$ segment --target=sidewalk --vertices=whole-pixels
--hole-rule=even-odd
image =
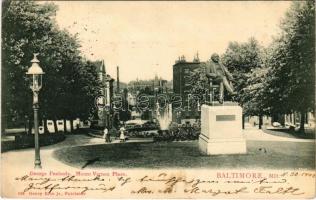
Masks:
[[[56,144],[51,145],[43,147],[41,147],[40,152],[42,164],[43,169],[47,170],[48,169],[53,169],[55,170],[60,168],[61,169],[65,168],[76,169],[69,166],[61,162],[56,160],[52,155],[55,150],[61,148],[81,146],[96,145],[100,144],[109,145],[113,143],[120,143],[120,140],[115,140],[110,143],[105,143],[104,138],[95,138],[84,135],[67,135],[65,140]],[[14,168],[18,171],[22,164],[25,169],[30,169],[30,170],[34,168],[34,148],[15,150],[7,152],[1,154],[2,167],[6,167],[10,166],[10,169]],[[126,143],[145,142],[151,142],[154,140],[151,138],[141,138],[137,139],[131,139],[126,141]]]
[[[245,127],[247,128],[243,130],[244,135],[246,140],[255,141],[277,141],[296,142],[315,142],[315,140],[313,139],[302,139],[294,138],[282,137],[269,134],[266,133],[256,127]]]

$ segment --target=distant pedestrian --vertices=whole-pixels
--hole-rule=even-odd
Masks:
[[[125,129],[126,128],[122,127],[120,129],[120,142],[125,142],[125,134],[124,136]]]
[[[107,128],[105,128],[103,132],[104,132],[103,138],[105,139],[105,142],[111,142],[110,137],[110,135]]]

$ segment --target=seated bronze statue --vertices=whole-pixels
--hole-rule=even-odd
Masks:
[[[207,62],[206,67],[206,75],[209,81],[211,95],[212,93],[211,102],[214,95],[213,93],[213,89],[214,85],[218,85],[219,87],[219,103],[223,104],[224,98],[224,86],[228,92],[233,95],[236,94],[236,93],[231,82],[233,81],[233,77],[232,75],[223,64],[219,62],[219,55],[215,53],[211,56],[211,59]]]

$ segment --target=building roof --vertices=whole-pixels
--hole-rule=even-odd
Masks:
[[[113,82],[115,79],[111,77],[111,76],[107,74],[106,77],[106,81],[108,81]]]
[[[98,61],[94,61],[93,64],[95,64],[97,67],[97,71],[98,73],[103,72],[101,73],[106,73],[106,70],[105,65],[103,60],[100,61],[99,59]]]
[[[182,65],[192,65],[195,64],[193,65],[201,64],[205,64],[205,62],[189,62],[186,61],[182,62],[178,62],[173,65],[173,66]]]
[[[100,73],[105,74],[105,81],[109,81],[112,82],[116,79],[114,79],[108,74],[106,74],[106,68],[103,60],[98,60],[93,62],[92,62],[95,66],[96,64],[97,70],[97,72]]]

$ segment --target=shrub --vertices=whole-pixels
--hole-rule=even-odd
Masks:
[[[187,125],[180,127],[176,127],[171,129],[167,131],[158,131],[158,135],[156,136],[154,136],[154,141],[158,142],[159,141],[179,141],[194,140],[198,139],[200,132],[200,131],[199,127],[189,126],[191,125]]]

